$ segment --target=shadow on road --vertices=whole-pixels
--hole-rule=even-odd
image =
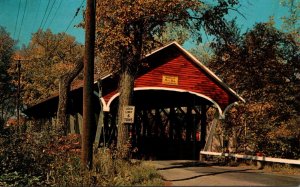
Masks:
[[[194,179],[207,176],[211,176],[218,175],[226,173],[248,173],[249,171],[253,171],[256,169],[240,169],[236,170],[229,170],[214,172],[203,172],[206,174],[202,174],[190,177],[179,179],[170,180],[164,179],[164,181],[168,181],[173,182],[178,181],[182,181]],[[219,166],[219,164],[208,163],[192,162],[177,162],[170,164],[175,166],[173,166],[161,168],[156,169],[159,170],[166,170],[179,168],[181,169],[185,168],[198,167],[204,167]]]
[[[243,170],[239,170],[233,171],[231,170],[219,172],[214,172],[206,174],[203,174],[191,177],[180,179],[168,180],[164,180],[167,181],[182,181],[189,180],[202,177],[209,176],[217,175],[227,173],[247,173],[245,172],[253,169],[245,169]]]
[[[205,163],[195,162],[175,162],[177,163],[173,163],[171,164],[175,166],[166,167],[162,168],[158,168],[157,170],[165,170],[179,168],[195,167],[208,167],[212,165],[212,164]]]

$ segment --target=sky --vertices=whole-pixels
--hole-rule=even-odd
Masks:
[[[65,32],[75,37],[78,42],[84,44],[84,29],[73,26],[80,23],[83,18],[82,14],[87,0],[0,0],[0,26],[5,27],[10,34],[12,38],[19,41],[17,46],[27,45],[29,42],[33,33],[40,29],[45,30],[50,28],[53,33]],[[243,16],[234,11],[230,12],[229,18],[237,17],[238,24],[242,29],[243,32],[252,27],[255,23],[268,21],[270,16],[274,16],[277,26],[279,27],[281,22],[280,18],[288,13],[287,9],[282,7],[280,4],[280,0],[240,0],[241,6],[237,9]]]

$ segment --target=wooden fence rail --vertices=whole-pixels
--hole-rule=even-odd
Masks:
[[[222,156],[229,157],[231,157],[245,159],[249,160],[253,160],[269,162],[282,163],[289,164],[300,165],[300,160],[286,159],[276,158],[261,156],[245,155],[237,154],[227,153],[211,152],[205,151],[201,151],[200,154],[201,155]]]

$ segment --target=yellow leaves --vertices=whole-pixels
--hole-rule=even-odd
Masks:
[[[300,132],[300,124],[298,123],[291,123],[291,121],[289,121],[284,123],[283,123],[279,125],[280,126],[274,128],[267,134],[270,139],[286,138],[295,137],[299,136]]]
[[[26,57],[30,59],[30,60],[22,62],[21,71],[21,76],[22,96],[24,104],[31,104],[36,102],[41,99],[47,98],[52,94],[58,90],[58,84],[57,80],[64,74],[74,67],[74,63],[77,59],[82,54],[83,48],[82,46],[76,43],[75,38],[64,33],[54,34],[49,30],[45,31],[39,31],[33,35],[32,41],[28,47],[22,51]]]
[[[253,112],[260,113],[263,111],[266,111],[272,109],[273,105],[271,102],[265,102],[261,103],[253,103],[248,105],[248,108],[249,112]]]
[[[62,75],[62,74],[67,72],[75,67],[76,66],[72,63],[56,63],[58,64],[54,64],[51,69],[52,69],[52,73],[55,74],[57,74]]]

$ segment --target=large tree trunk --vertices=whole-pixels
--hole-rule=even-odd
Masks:
[[[123,115],[124,107],[132,104],[132,99],[134,88],[134,82],[135,76],[137,72],[138,63],[140,62],[142,54],[142,50],[143,22],[137,22],[131,26],[129,25],[125,26],[124,32],[127,36],[134,35],[133,44],[134,45],[124,46],[120,58],[121,68],[119,84],[119,93],[118,118],[117,120],[118,130],[117,148],[119,155],[119,157],[123,159],[129,158],[129,149],[131,145],[129,141],[128,124],[123,123]],[[132,27],[135,27],[133,32],[131,31]]]
[[[69,96],[70,86],[72,82],[75,78],[81,71],[83,68],[83,60],[81,57],[78,61],[77,59],[76,65],[74,69],[68,73],[64,74],[60,79],[59,86],[59,100],[57,114],[57,124],[60,131],[63,135],[67,135],[68,127],[68,119],[67,115],[68,105],[68,100]]]
[[[125,124],[123,121],[123,115],[124,107],[132,104],[132,98],[134,86],[134,76],[127,67],[123,70],[120,75],[119,90],[120,93],[119,98],[118,119],[117,118],[118,132],[118,137],[117,148],[120,158],[128,158],[129,154],[129,149],[130,143],[129,145],[128,125],[130,124]]]

